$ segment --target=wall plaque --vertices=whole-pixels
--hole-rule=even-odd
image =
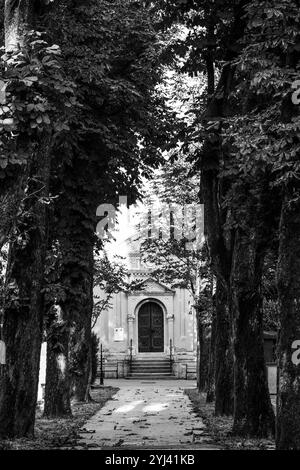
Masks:
[[[115,328],[114,331],[114,341],[118,342],[123,341],[124,341],[124,328]]]

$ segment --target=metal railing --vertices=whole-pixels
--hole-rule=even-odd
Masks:
[[[132,369],[133,355],[133,341],[131,338],[130,342],[129,353],[129,370],[130,374],[132,373]]]
[[[104,383],[104,376],[103,359],[103,347],[101,342],[100,349],[100,385],[103,385]]]
[[[104,356],[102,343],[100,346],[100,385],[103,385],[105,377],[107,377],[106,372],[109,373],[111,372],[116,375],[112,377],[119,379],[120,375],[120,367],[121,369],[121,377],[126,375],[125,374],[125,360],[121,361],[112,361],[112,365],[110,366],[108,365],[107,360]]]
[[[185,364],[185,377],[187,381],[188,379],[189,374],[195,374],[196,372],[196,371],[193,367],[190,371],[189,368],[189,364]]]
[[[173,348],[172,339],[170,339],[169,354],[170,370],[171,375],[173,371],[173,364],[174,360],[173,353]]]

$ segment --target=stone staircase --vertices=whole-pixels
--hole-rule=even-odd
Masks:
[[[154,358],[144,359],[133,359],[131,371],[128,375],[128,379],[153,379],[157,380],[166,379],[168,380],[176,378],[175,377],[170,367],[170,360],[162,358],[158,359]]]

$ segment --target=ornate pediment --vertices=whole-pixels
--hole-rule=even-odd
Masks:
[[[151,277],[148,277],[148,278],[142,281],[139,285],[139,289],[136,291],[129,293],[132,295],[149,295],[153,296],[166,295],[174,295],[175,293],[174,291],[165,285]]]

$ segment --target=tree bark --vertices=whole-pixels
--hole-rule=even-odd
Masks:
[[[209,351],[208,342],[206,338],[206,327],[203,322],[202,317],[202,313],[198,311],[197,314],[198,343],[197,352],[197,385],[199,392],[205,392],[207,385],[208,363],[209,355]]]
[[[241,229],[237,229],[236,233],[231,276],[230,297],[233,328],[234,363],[234,433],[247,436],[266,437],[273,436],[275,427],[274,416],[269,394],[264,356],[263,342],[262,307],[261,282],[262,268],[264,257],[257,247],[257,235],[254,229],[249,233],[243,233]]]
[[[210,131],[201,151],[202,162],[201,183],[203,200],[205,211],[205,225],[210,254],[216,277],[222,279],[228,289],[229,297],[230,318],[233,325],[234,366],[234,431],[243,435],[250,435],[259,437],[272,435],[274,431],[274,418],[269,396],[264,363],[262,330],[261,299],[260,289],[261,273],[260,263],[263,259],[262,253],[258,253],[256,245],[257,237],[256,232],[245,234],[242,238],[240,228],[226,229],[228,212],[221,207],[231,183],[219,177],[219,167],[224,160],[221,131],[222,121],[224,117],[239,113],[239,109],[235,109],[229,98],[231,92],[236,85],[235,68],[234,64],[227,63],[224,67],[215,93],[209,104],[203,120],[219,119],[219,129],[212,135]],[[243,36],[246,21],[242,19],[244,2],[240,2],[237,15],[232,30],[233,44]],[[228,62],[236,56],[238,49],[231,48],[228,52]]]
[[[44,415],[48,417],[65,417],[71,415],[71,398],[78,402],[90,400],[89,391],[91,364],[91,323],[93,304],[93,242],[78,243],[76,231],[71,229],[64,233],[65,237],[60,240],[62,255],[62,273],[59,281],[65,292],[65,299],[56,310],[56,314],[50,316],[47,344],[47,365]],[[80,222],[73,217],[70,221]]]
[[[80,255],[89,262],[89,267],[84,281],[82,285],[83,291],[83,301],[78,307],[80,310],[80,315],[76,318],[74,331],[72,338],[71,358],[72,388],[73,397],[75,401],[90,401],[90,395],[89,393],[92,363],[91,362],[92,348],[91,328],[93,305],[93,269],[94,265],[93,258],[93,243],[86,243],[84,251]]]
[[[69,358],[69,328],[68,323],[65,318],[63,310],[59,305],[55,305],[52,310],[49,320],[50,324],[48,328],[47,339],[47,357],[46,378],[45,397],[44,414],[47,418],[60,417],[67,417],[71,415],[70,394]]]
[[[5,47],[6,51],[15,51],[24,46],[24,42],[27,31],[30,30],[34,17],[34,9],[36,1],[34,0],[22,0],[18,1],[14,0],[5,0]]]
[[[210,341],[208,361],[207,387],[207,391],[206,402],[209,403],[213,402],[215,399],[215,351],[216,329],[216,320],[215,309],[213,309],[211,328]]]
[[[227,288],[222,279],[218,278],[216,288],[216,329],[215,352],[215,416],[229,415],[233,415],[233,356],[232,341],[231,324],[228,303]]]
[[[44,266],[47,243],[47,206],[43,203],[43,199],[49,196],[50,159],[49,154],[49,137],[44,137],[40,151],[34,160],[34,165],[31,169],[26,200],[17,224],[18,236],[11,244],[6,278],[4,312],[4,321],[3,334],[7,350],[7,361],[4,373],[0,378],[0,436],[7,438],[33,436],[35,417],[39,371],[40,352],[42,339],[43,321],[43,290]]]
[[[26,170],[23,166],[21,174],[20,168],[16,169],[12,169],[13,178],[7,178],[4,184],[1,185],[0,192],[0,222],[1,220],[0,229],[0,249],[8,242],[11,234],[16,226],[19,209],[24,198],[24,193],[27,180]]]
[[[1,181],[0,196],[0,250],[7,241],[16,224],[16,218],[22,202],[26,185],[30,163],[30,158],[29,156],[27,164],[9,164],[6,170],[6,177]],[[5,48],[6,52],[15,52],[19,50],[20,45],[24,45],[25,37],[34,20],[34,0],[22,0],[18,2],[14,0],[5,0],[4,15]],[[18,147],[26,146],[26,142],[21,141],[24,139],[19,138]]]
[[[280,226],[280,241],[277,278],[278,282],[279,303],[281,323],[278,352],[279,364],[279,388],[277,400],[277,422],[276,443],[278,449],[295,450],[300,450],[300,324],[300,214],[299,191],[297,200],[292,191],[288,191],[282,208]]]
[[[72,398],[76,401],[85,401],[90,398],[88,393],[91,364],[91,327],[93,307],[93,280],[94,262],[93,255],[95,240],[96,210],[100,200],[94,185],[95,175],[95,167],[80,155],[74,154],[71,168],[67,167],[67,186],[64,188],[64,180],[60,190],[63,195],[59,202],[57,209],[59,216],[59,226],[57,232],[62,254],[62,268],[60,284],[64,287],[65,298],[62,306],[70,327],[70,343],[69,366]],[[67,219],[68,224],[64,223]]]

